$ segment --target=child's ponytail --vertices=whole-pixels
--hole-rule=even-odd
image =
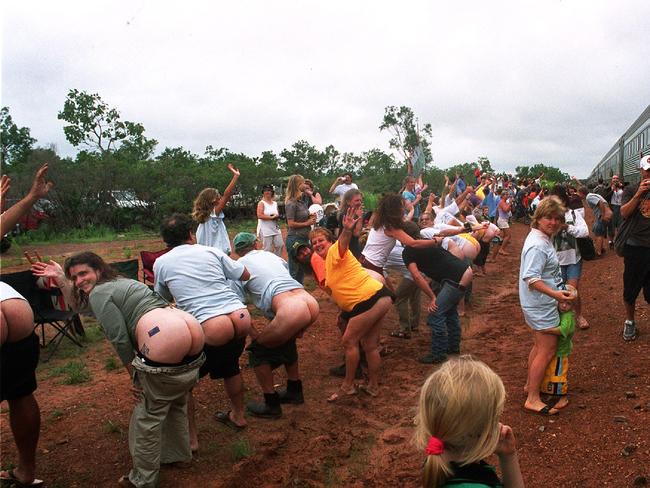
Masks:
[[[436,488],[444,485],[446,480],[452,473],[449,463],[445,461],[442,455],[444,451],[444,443],[434,436],[430,436],[425,452],[427,456],[424,464],[423,475],[423,486],[427,488]]]

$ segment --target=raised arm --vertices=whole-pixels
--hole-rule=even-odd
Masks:
[[[13,229],[23,215],[27,214],[35,203],[41,198],[45,197],[54,184],[46,181],[46,177],[48,169],[48,163],[46,163],[38,169],[36,173],[30,190],[26,196],[10,208],[3,212],[0,221],[0,235],[4,235],[12,229]],[[7,177],[3,177],[2,184],[2,198],[5,199],[10,185],[10,179]]]
[[[645,197],[647,193],[650,189],[650,179],[643,179],[639,185],[638,189],[631,199],[620,208],[621,216],[626,219],[632,216],[635,211],[638,207],[640,203]]]
[[[230,182],[224,191],[222,196],[214,207],[214,211],[215,215],[219,215],[223,210],[228,202],[233,192],[238,179],[240,175],[240,171],[235,168],[230,162],[227,167],[228,169],[233,175]]]
[[[333,194],[334,193],[334,189],[343,181],[343,178],[339,176],[335,180],[332,184],[329,189],[329,193]]]
[[[65,299],[65,302],[71,306],[75,311],[80,312],[79,306],[76,302],[73,291],[73,285],[71,281],[67,279],[61,266],[56,262],[51,260],[47,263],[39,261],[32,264],[31,269],[33,275],[53,280],[61,291]]]
[[[339,257],[343,258],[349,248],[350,241],[353,234],[353,230],[362,216],[362,208],[354,208],[350,207],[347,212],[343,217],[343,222],[342,220],[343,228],[338,239]]]

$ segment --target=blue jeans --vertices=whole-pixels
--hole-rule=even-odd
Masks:
[[[458,353],[460,349],[461,332],[460,321],[457,311],[457,305],[464,296],[464,292],[452,285],[450,281],[444,280],[439,292],[436,297],[437,310],[428,316],[427,323],[432,328],[432,339],[431,344],[433,360],[439,362],[446,360],[448,353]]]
[[[304,280],[304,270],[302,264],[297,261],[294,257],[292,248],[294,243],[298,241],[309,245],[309,240],[307,237],[303,237],[292,235],[288,235],[286,239],[286,246],[288,258],[289,271],[292,278],[302,284]]]

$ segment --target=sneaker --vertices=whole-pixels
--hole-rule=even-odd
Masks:
[[[278,392],[270,394],[264,394],[264,402],[248,402],[246,406],[247,412],[255,417],[271,419],[279,419],[282,415],[282,411]]]
[[[624,322],[623,339],[626,341],[632,341],[636,339],[637,337],[637,332],[636,328],[635,323],[634,321],[627,320]]]

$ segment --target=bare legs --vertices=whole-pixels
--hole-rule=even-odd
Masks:
[[[540,331],[533,332],[534,344],[529,356],[528,364],[527,391],[527,398],[525,402],[524,407],[529,410],[538,411],[545,407],[545,403],[540,399],[540,386],[542,382],[546,368],[550,361],[556,353],[558,336]],[[551,413],[558,413],[555,409],[551,409]]]

